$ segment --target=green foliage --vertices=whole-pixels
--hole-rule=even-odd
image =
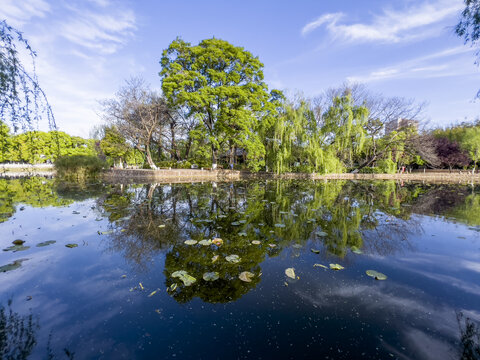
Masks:
[[[115,126],[105,127],[104,136],[100,142],[100,146],[102,150],[106,156],[111,158],[114,162],[119,160],[120,164],[126,156],[130,149],[130,148],[125,139],[119,131]]]
[[[55,163],[55,167],[57,174],[60,178],[69,179],[85,180],[86,178],[96,177],[99,172],[105,167],[105,163],[100,159],[96,156],[76,155],[71,156],[66,156],[58,158]]]
[[[252,170],[258,170],[263,164],[265,151],[257,130],[262,119],[275,110],[271,105],[267,86],[263,81],[263,65],[259,59],[241,47],[237,47],[223,40],[213,38],[202,41],[196,46],[177,38],[163,53],[161,61],[162,69],[160,73],[162,80],[162,89],[170,105],[175,108],[187,108],[189,115],[198,119],[201,129],[195,130],[204,132],[205,145],[211,149],[212,164],[216,166],[220,148],[232,151],[236,148],[243,148],[247,153],[247,163]]]

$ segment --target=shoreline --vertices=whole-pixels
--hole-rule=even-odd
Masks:
[[[289,179],[329,181],[330,180],[379,180],[414,181],[453,183],[480,183],[480,174],[476,174],[455,172],[450,173],[444,172],[428,172],[426,173],[418,172],[399,174],[355,174],[351,173],[333,174],[299,173],[289,173],[277,174],[269,172],[262,172],[252,173],[247,171],[229,170],[174,169],[161,169],[157,170],[139,169],[112,169],[101,172],[103,179],[109,182],[118,183],[144,183],[148,182],[163,183],[182,183],[210,181],[216,181],[221,182],[262,179]]]

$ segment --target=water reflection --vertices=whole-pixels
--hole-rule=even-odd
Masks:
[[[402,186],[394,182],[342,182],[266,181],[262,182],[240,182],[229,184],[149,185],[132,187],[117,185],[96,201],[111,223],[112,230],[110,250],[121,252],[125,258],[139,269],[148,269],[150,263],[159,253],[166,253],[164,272],[166,279],[165,286],[175,288],[170,294],[180,302],[187,302],[196,296],[207,302],[228,302],[239,298],[259,283],[261,275],[261,263],[268,257],[276,257],[286,248],[304,248],[312,246],[325,253],[344,259],[352,250],[385,255],[410,247],[408,237],[423,230],[412,213],[428,213],[428,204],[432,205],[432,211],[451,214],[461,206],[470,203],[457,200],[472,195],[461,187],[438,188],[434,186],[413,184]],[[183,270],[198,280],[192,285],[186,286],[170,274]],[[437,198],[442,190],[448,195],[455,190],[455,201],[443,201],[441,210],[438,201],[424,201],[432,196]],[[207,282],[202,279],[204,274],[215,271],[221,277],[217,281]],[[254,274],[252,282],[246,283],[237,278],[244,270]],[[230,255],[238,255],[242,261],[233,265],[225,259]],[[199,241],[220,238],[224,242],[219,246]],[[198,241],[195,245],[184,244],[187,239]]]

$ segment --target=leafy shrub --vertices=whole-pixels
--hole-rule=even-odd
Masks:
[[[105,167],[105,162],[100,159],[96,156],[82,155],[74,155],[72,156],[66,156],[60,157],[56,160],[55,164],[55,168],[57,172],[57,176],[61,178],[82,180],[83,179],[94,177]]]

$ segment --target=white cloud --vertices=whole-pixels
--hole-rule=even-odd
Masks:
[[[471,53],[473,49],[461,46],[444,50],[395,64],[391,66],[385,67],[371,71],[367,74],[351,76],[347,77],[347,81],[364,83],[412,77],[417,78],[426,78],[443,77],[464,75],[468,74],[472,74],[474,70],[474,66],[466,67],[459,63],[462,61],[457,55],[465,53]],[[439,61],[442,63],[434,63]]]
[[[33,17],[38,17],[43,18],[51,9],[49,4],[43,0],[24,0],[20,1],[16,0],[2,0],[2,3],[0,7],[0,20],[6,19],[8,24],[16,27],[20,27]]]
[[[133,11],[127,10],[116,11],[112,14],[76,10],[74,15],[69,20],[62,23],[61,28],[61,33],[63,37],[76,44],[102,54],[111,54],[115,52],[122,46],[123,46],[136,28],[135,23],[135,16]]]
[[[432,32],[425,28],[438,23],[446,18],[459,13],[463,6],[461,0],[439,0],[424,3],[400,10],[385,9],[380,15],[375,15],[370,24],[358,23],[348,24],[339,22],[346,17],[343,13],[334,13],[324,14],[315,20],[305,25],[301,30],[302,35],[306,35],[324,24],[329,32],[334,38],[350,41],[368,41],[399,42],[432,36],[436,32]]]

